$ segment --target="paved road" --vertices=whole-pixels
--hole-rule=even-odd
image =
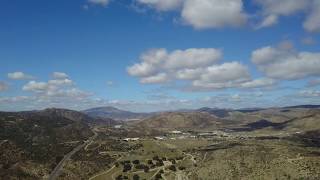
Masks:
[[[93,130],[94,136],[89,139],[89,140],[73,149],[73,150],[64,156],[64,157],[58,164],[51,173],[48,179],[49,180],[54,180],[58,178],[61,173],[65,164],[72,156],[73,155],[77,152],[83,148],[87,145],[91,143],[98,135],[98,134],[95,129]]]

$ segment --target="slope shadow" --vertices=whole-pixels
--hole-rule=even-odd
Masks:
[[[283,122],[279,123],[274,123],[268,120],[264,119],[262,119],[258,121],[251,123],[249,123],[240,128],[235,128],[231,130],[239,132],[248,131],[253,131],[266,128],[269,127],[271,127],[276,130],[281,130],[285,128],[290,123],[296,120],[301,119],[312,117],[315,115],[308,115],[306,116],[293,118]]]

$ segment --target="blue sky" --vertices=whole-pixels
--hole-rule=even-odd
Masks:
[[[251,0],[244,3],[240,0],[227,0],[222,2],[217,0],[80,0],[69,1],[61,0],[52,1],[34,0],[28,1],[4,0],[0,9],[0,110],[11,111],[39,109],[51,107],[78,109],[109,105],[135,111],[151,111],[186,108],[196,108],[204,106],[226,108],[262,107],[304,104],[320,104],[320,48],[319,44],[320,18],[320,5],[317,0],[282,1],[272,0]]]

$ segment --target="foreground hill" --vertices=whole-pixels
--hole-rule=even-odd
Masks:
[[[111,118],[117,120],[124,120],[122,121],[131,120],[141,119],[152,116],[150,115],[152,114],[144,113],[136,113],[128,111],[121,110],[113,107],[107,106],[109,107],[100,107],[89,109],[82,111],[84,113],[88,115],[89,116],[97,118]]]
[[[75,111],[60,109],[47,109],[42,111],[16,112],[0,112],[0,177],[7,179],[41,179],[50,173],[63,156],[85,140],[94,135],[93,134],[89,126],[87,116]]]

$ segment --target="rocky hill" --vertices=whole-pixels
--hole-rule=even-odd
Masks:
[[[142,127],[149,128],[157,128],[178,129],[182,128],[191,129],[200,129],[212,127],[216,127],[220,126],[223,122],[224,120],[220,119],[205,112],[167,112],[165,113],[161,113],[146,119],[137,123],[137,125]]]
[[[52,169],[60,160],[64,155],[93,135],[93,134],[87,122],[92,120],[87,118],[87,116],[75,111],[60,109],[48,109],[40,111],[16,112],[0,112],[0,177],[7,179],[41,179],[48,175]]]

